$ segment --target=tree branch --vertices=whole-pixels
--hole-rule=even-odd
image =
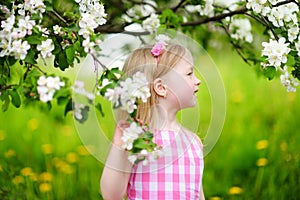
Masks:
[[[300,6],[300,5],[297,1],[293,0],[288,0],[280,2],[273,6],[274,7],[276,7],[290,3],[294,3],[299,6]]]
[[[239,14],[243,14],[247,12],[249,10],[245,7],[244,7],[237,10],[227,13],[220,14],[212,17],[203,18],[196,21],[193,21],[182,23],[181,26],[192,26],[204,24],[209,22],[218,21],[219,21],[227,17],[230,17]]]

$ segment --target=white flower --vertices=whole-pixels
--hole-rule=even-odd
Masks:
[[[61,88],[63,86],[65,86],[65,84],[62,80],[61,82],[59,77],[51,77],[51,76],[46,78],[45,76],[40,76],[37,82],[38,85],[37,88],[38,93],[42,102],[47,102],[52,100],[55,92]]]
[[[156,160],[163,155],[163,151],[159,149],[155,148],[154,151],[151,152],[149,156],[149,160],[151,161],[155,161]]]
[[[288,38],[290,42],[292,42],[297,39],[297,38],[299,34],[299,28],[296,24],[295,26],[292,26],[292,27],[288,29]]]
[[[160,41],[167,42],[170,40],[170,37],[164,34],[160,34],[156,36],[155,39],[156,41]]]
[[[136,159],[137,161],[137,156],[135,155],[130,155],[129,157],[128,155],[128,160],[133,164],[135,164]]]
[[[82,46],[84,47],[84,51],[87,53],[94,53],[95,51],[94,49],[95,43],[90,41],[90,38],[89,37],[87,38],[84,40],[83,39]]]
[[[99,4],[99,0],[77,0],[76,3],[78,3],[80,7],[79,8],[81,16],[81,18],[79,22],[79,25],[80,29],[78,33],[84,37],[84,38],[88,38],[93,32],[95,28],[106,23],[106,19],[105,19],[107,15],[104,8],[103,4]]]
[[[248,9],[252,9],[253,11],[257,13],[261,13],[263,10],[265,5],[264,4],[268,1],[266,0],[248,0],[246,6]]]
[[[132,149],[134,140],[135,140],[139,137],[137,136],[143,132],[143,129],[134,122],[132,122],[129,127],[124,130],[123,135],[121,138],[122,142],[123,140],[122,148],[125,149],[130,150]]]
[[[20,29],[23,29],[28,30],[32,30],[35,25],[35,21],[34,20],[30,20],[30,16],[26,16],[23,20],[22,17],[20,20],[19,18],[18,25]]]
[[[60,81],[60,78],[58,77],[53,77],[49,76],[51,77],[47,77],[46,81],[46,85],[49,89],[49,90],[53,89],[55,90],[59,90],[63,85],[64,87],[65,83]]]
[[[82,104],[77,102],[74,102],[73,106],[74,104],[75,115],[74,115],[77,120],[82,120],[83,116],[82,115],[82,108],[83,110],[85,106]]]
[[[200,6],[199,10],[197,11],[199,12],[201,16],[205,16],[212,17],[214,14],[214,7],[213,5],[214,1],[212,0],[206,0],[205,3],[205,5],[204,6]]]
[[[52,56],[52,53],[50,53],[54,50],[54,46],[53,43],[51,39],[47,39],[46,41],[42,41],[42,44],[41,45],[37,45],[37,50],[42,52],[41,53],[42,58],[44,58]]]
[[[27,54],[27,52],[30,48],[30,46],[27,41],[23,41],[23,43],[21,39],[19,40],[17,40],[13,41],[12,46],[11,52],[12,52],[16,59],[19,59],[24,60]]]
[[[119,105],[119,100],[122,93],[121,94],[121,89],[118,87],[117,87],[113,89],[109,88],[107,88],[107,89],[104,96],[106,98],[114,104],[114,106],[118,107]]]
[[[251,24],[249,20],[250,19],[243,18],[245,19],[238,19],[234,18],[230,24],[229,27],[230,32],[232,33],[231,36],[233,38],[239,40],[244,40],[249,43],[250,43],[253,41],[253,37],[251,33]]]
[[[287,43],[285,43],[285,38],[283,37],[281,37],[278,41],[270,39],[269,42],[270,43],[265,42],[261,43],[264,48],[261,54],[267,57],[268,65],[269,66],[273,66],[277,68],[281,66],[282,63],[286,63],[287,61],[287,55],[290,51],[291,50],[288,46],[290,45]]]
[[[300,84],[291,76],[287,70],[287,69],[286,65],[283,70],[283,74],[280,77],[280,78],[282,85],[286,87],[287,88],[287,92],[296,92],[296,88],[294,88]]]
[[[186,5],[185,8],[188,12],[192,13],[199,12],[201,8],[200,9],[200,5]]]
[[[142,22],[142,25],[145,30],[150,32],[151,33],[155,32],[158,27],[160,26],[160,22],[158,18],[158,15],[156,14],[151,14],[151,16],[146,19]]]
[[[3,32],[4,31],[10,32],[13,27],[13,26],[15,22],[15,16],[13,15],[9,16],[5,21],[1,21],[1,27],[3,28]]]
[[[84,82],[82,81],[75,81],[74,85],[71,89],[73,90],[75,94],[79,94],[84,96],[88,98],[90,100],[91,100],[95,99],[95,95],[92,93],[87,92],[84,87]]]
[[[297,55],[300,56],[300,41],[299,38],[297,42],[295,42],[295,46],[297,51]]]
[[[140,72],[137,72],[137,73],[133,75],[133,82],[132,86],[136,87],[133,90],[133,96],[137,98],[142,100],[144,103],[147,102],[147,98],[151,96],[149,85],[148,87],[148,82],[144,74]]]
[[[56,26],[53,26],[53,30],[55,34],[61,34],[62,33],[61,29],[63,28],[58,25],[54,25]]]

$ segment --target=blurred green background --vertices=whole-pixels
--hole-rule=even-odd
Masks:
[[[281,85],[279,79],[270,81],[256,75],[255,69],[247,65],[235,54],[230,51],[209,52],[222,75],[226,91],[227,101],[227,109],[226,118],[222,134],[214,148],[205,158],[205,166],[203,184],[206,199],[212,200],[225,199],[300,199],[299,189],[300,181],[300,167],[299,154],[300,132],[299,128],[300,108],[299,87],[297,93],[287,93],[285,88]],[[56,106],[51,111],[35,106],[26,106],[18,109],[11,106],[7,112],[0,114],[0,199],[102,199],[99,190],[99,185],[103,164],[90,154],[94,149],[82,143],[76,130],[72,116],[62,117],[62,109]],[[210,119],[210,97],[204,80],[198,94],[201,113],[200,125],[198,135],[202,137]],[[114,123],[106,124],[112,130]],[[99,152],[102,147],[96,147]]]

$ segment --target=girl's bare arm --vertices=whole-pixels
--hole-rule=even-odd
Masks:
[[[103,198],[109,200],[118,200],[122,199],[126,193],[127,186],[129,181],[132,164],[128,160],[127,156],[127,152],[120,148],[122,143],[121,141],[121,137],[123,133],[124,128],[128,127],[128,123],[122,121],[117,124],[115,131],[113,143],[108,156],[103,170],[101,179],[100,184],[100,188]]]

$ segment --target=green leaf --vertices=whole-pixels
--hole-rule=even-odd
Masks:
[[[133,143],[133,148],[141,149],[145,149],[147,147],[147,143],[141,138],[136,139]]]
[[[66,48],[65,52],[66,51],[67,60],[69,65],[73,64],[75,55],[75,50],[74,46],[69,46],[71,47]]]
[[[15,57],[10,56],[6,58],[8,59],[7,60],[10,66],[13,66],[17,61],[17,59],[13,58]]]
[[[62,97],[66,97],[70,96],[71,93],[69,89],[67,88],[62,88],[58,90],[55,92],[55,93],[54,97],[57,98]]]
[[[36,51],[32,49],[30,49],[26,56],[24,60],[26,63],[32,64],[36,64],[37,63],[35,59],[35,55]]]
[[[147,139],[152,139],[153,137],[153,133],[149,132],[151,131],[146,131],[144,134],[144,138]]]
[[[68,97],[58,97],[57,100],[58,105],[64,105],[68,103],[70,98]]]
[[[7,111],[8,108],[10,103],[10,99],[8,93],[9,92],[6,92],[3,97],[4,103],[2,105],[2,110],[3,112]]]
[[[287,57],[287,61],[286,65],[289,66],[294,66],[296,62],[295,61],[295,57],[291,55],[288,55]]]
[[[42,42],[42,38],[40,36],[34,35],[32,36],[30,36],[26,38],[27,42],[30,44],[41,44]]]
[[[109,84],[108,84],[100,90],[100,93],[103,97],[105,94],[107,89],[110,88],[114,88],[115,87],[115,83],[111,83]]]
[[[10,89],[9,94],[11,97],[11,101],[13,105],[17,108],[19,108],[21,104],[21,99],[17,91],[15,90],[11,90]]]
[[[104,113],[102,107],[100,103],[97,103],[95,106],[95,107],[100,113],[102,117],[104,117]]]
[[[50,12],[54,11],[52,4],[52,2],[48,1],[44,1],[44,2],[46,6],[46,10]]]
[[[265,76],[270,80],[271,80],[275,77],[276,73],[276,68],[271,66],[269,66],[265,68],[263,72],[264,73],[264,77]]]
[[[55,67],[59,67],[63,72],[67,67],[68,69],[69,65],[67,61],[67,57],[65,51],[61,51],[58,55],[55,56],[54,65]]]
[[[65,117],[68,112],[73,110],[73,105],[71,97],[65,107],[64,113]]]

